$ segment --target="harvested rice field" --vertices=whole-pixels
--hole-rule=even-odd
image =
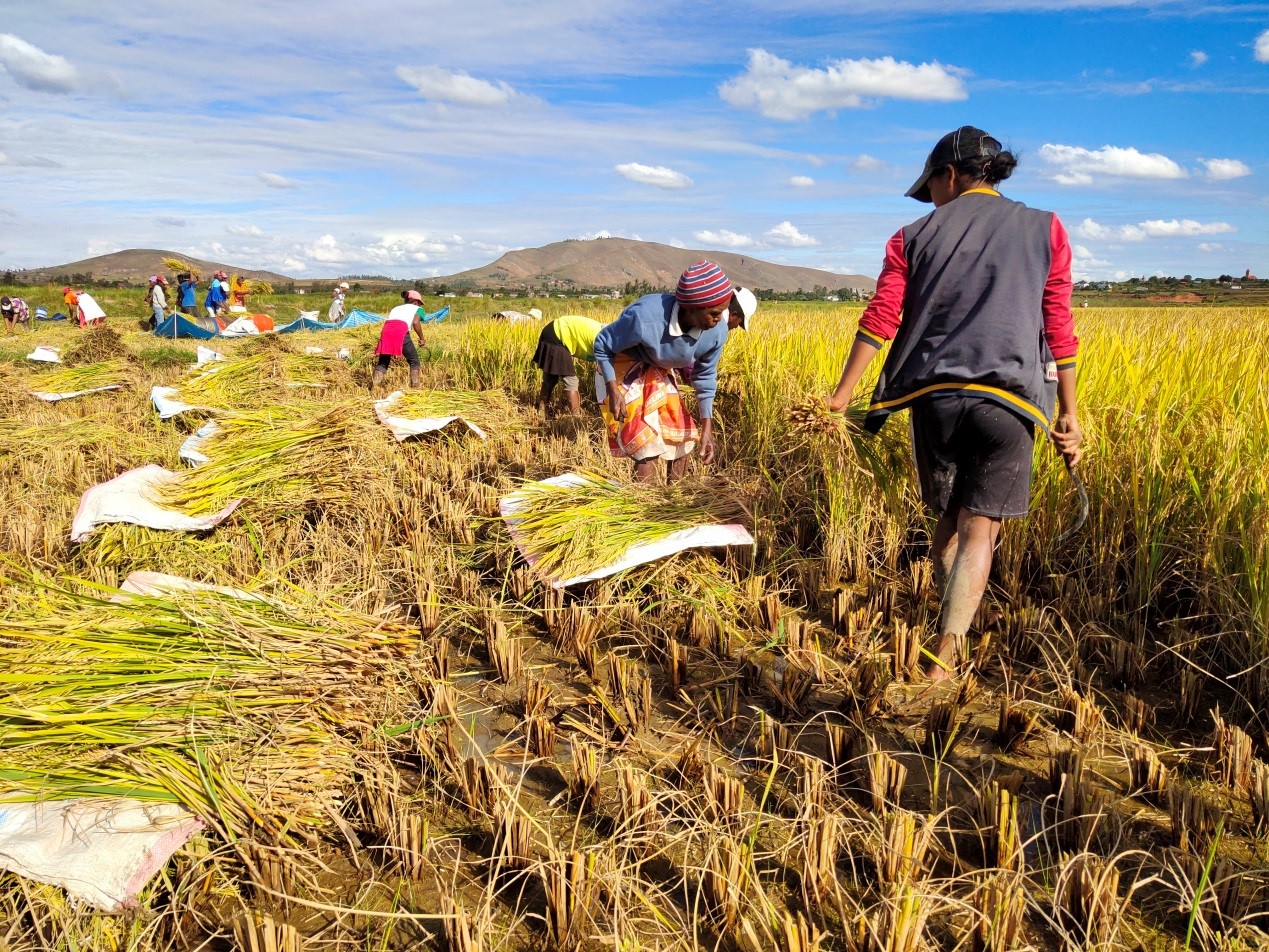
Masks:
[[[933,687],[918,674],[938,610],[902,416],[875,438],[822,419],[809,399],[831,391],[855,332],[857,306],[763,303],[751,332],[731,334],[715,407],[720,455],[681,484],[612,497],[605,480],[628,481],[630,464],[610,459],[595,402],[583,385],[583,415],[543,421],[532,411],[540,379],[530,361],[539,327],[492,322],[460,298],[449,321],[428,327],[420,392],[397,360],[378,398],[403,389],[402,412],[472,416],[487,438],[459,425],[399,441],[377,416],[369,388],[378,327],[203,342],[226,358],[194,370],[196,342],[160,340],[113,315],[105,332],[45,325],[0,344],[0,800],[133,799],[199,825],[143,888],[134,906],[109,914],[31,878],[0,872],[0,950],[691,950],[905,952],[932,950],[1249,950],[1269,947],[1269,459],[1269,308],[1086,309],[1077,314],[1089,521],[1068,539],[1078,500],[1055,452],[1038,445],[1031,518],[1007,526],[972,641],[973,673]],[[90,488],[151,464],[169,471],[156,499],[191,520],[231,510],[214,528],[184,533],[109,522],[70,542],[80,498]],[[659,526],[669,532],[702,517],[743,524],[754,544],[693,550],[560,590],[543,583],[539,568],[579,575]],[[526,484],[573,471],[595,484],[581,520],[543,504],[530,524],[536,569],[522,558],[498,504]],[[545,300],[515,306],[612,318],[619,302]],[[157,385],[194,408],[161,420],[150,398]],[[182,461],[182,444],[211,422],[200,467]],[[36,344],[62,348],[62,368],[26,360]],[[259,296],[266,309],[290,317],[299,298]],[[162,573],[205,585],[186,590],[137,573]],[[105,388],[53,403],[30,395]],[[388,297],[352,304],[384,312]]]

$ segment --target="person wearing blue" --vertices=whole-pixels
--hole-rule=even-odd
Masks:
[[[634,459],[634,478],[639,482],[653,479],[658,458],[667,461],[667,480],[675,480],[685,472],[688,458],[699,441],[703,463],[711,463],[716,453],[712,429],[712,409],[716,388],[718,363],[729,332],[727,317],[734,287],[719,266],[702,260],[681,274],[675,293],[644,295],[626,308],[617,320],[603,328],[595,338],[596,393],[608,430],[610,450],[614,456]],[[676,372],[689,368],[701,421],[700,428],[682,403]]]
[[[196,284],[191,274],[183,272],[179,277],[178,291],[179,295],[179,308],[182,313],[189,315],[196,315]]]
[[[209,318],[216,319],[221,308],[227,299],[227,295],[220,280],[225,273],[221,271],[217,271],[210,282],[205,299],[205,307]]]

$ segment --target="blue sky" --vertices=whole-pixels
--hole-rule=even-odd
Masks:
[[[485,264],[509,249],[607,233],[697,248],[741,251],[770,260],[875,276],[886,238],[929,208],[902,197],[939,135],[966,122],[987,129],[1021,156],[1005,194],[1059,213],[1076,245],[1076,276],[1096,279],[1148,274],[1269,273],[1269,3],[1000,0],[951,4],[929,0],[780,0],[683,4],[654,0],[311,0],[307,3],[6,0],[0,23],[0,268],[42,266],[129,247],[159,247],[308,278],[358,272],[427,277]]]

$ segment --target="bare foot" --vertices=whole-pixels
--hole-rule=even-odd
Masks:
[[[937,656],[927,666],[924,673],[929,680],[936,683],[956,677],[961,653],[958,648],[959,639],[952,635],[944,635],[941,639]]]

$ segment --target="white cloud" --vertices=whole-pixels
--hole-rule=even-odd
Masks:
[[[682,249],[686,249],[686,244],[680,239],[676,238],[672,238],[666,243],[671,247]]]
[[[815,184],[815,180],[811,177],[803,175],[795,175],[788,180],[788,184],[793,187],[800,188],[812,188]]]
[[[64,57],[48,53],[10,33],[0,33],[0,67],[10,75],[19,85],[32,90],[62,93],[71,92],[79,82],[78,72]]]
[[[1187,176],[1186,170],[1169,157],[1156,153],[1143,153],[1132,147],[1124,148],[1107,145],[1097,150],[1058,144],[1044,144],[1040,150],[1040,157],[1055,169],[1053,179],[1060,185],[1093,185],[1094,176],[1150,180],[1182,179]]]
[[[808,247],[820,244],[819,240],[811,236],[803,234],[792,222],[786,220],[768,231],[764,235],[765,239],[772,244],[787,247]]]
[[[293,180],[278,174],[265,171],[258,172],[258,177],[267,187],[278,189],[296,188],[298,183]]]
[[[1102,268],[1109,267],[1110,261],[1099,259],[1086,247],[1079,244],[1072,244],[1073,269],[1086,271],[1091,268]]]
[[[464,71],[450,71],[436,65],[418,66],[419,67],[398,66],[395,73],[398,78],[412,86],[425,98],[431,101],[471,107],[494,108],[506,106],[514,98],[520,95],[513,87],[502,81],[493,82],[473,77]]]
[[[1116,226],[1103,225],[1087,217],[1074,230],[1079,237],[1092,240],[1131,242],[1162,238],[1191,237],[1230,233],[1237,230],[1234,226],[1225,222],[1202,223],[1194,220],[1150,220],[1135,224]]]
[[[707,230],[693,232],[693,238],[697,241],[707,245],[728,248],[746,248],[754,246],[755,242],[749,235],[740,234],[726,230],[711,231]]]
[[[1197,245],[1197,247],[1200,251],[1207,252],[1215,252],[1223,250],[1224,246],[1218,242],[1202,242]]]
[[[615,170],[624,177],[630,180],[666,189],[679,189],[691,186],[693,182],[687,175],[663,166],[649,166],[638,163],[626,163],[615,166]]]
[[[1199,159],[1200,163],[1205,166],[1208,178],[1215,181],[1224,181],[1248,176],[1252,173],[1250,167],[1240,160],[1234,159]]]
[[[173,227],[178,228],[185,227],[189,224],[187,219],[177,217],[163,216],[155,218],[155,223],[162,227]]]
[[[850,171],[860,174],[870,174],[888,170],[890,167],[887,163],[868,154],[861,154],[849,164]]]
[[[755,110],[767,118],[786,120],[802,119],[816,112],[864,108],[870,100],[885,98],[945,102],[964,100],[967,94],[958,69],[935,63],[914,64],[892,58],[829,61],[823,69],[796,66],[762,49],[750,49],[746,72],[727,81],[719,87],[719,95],[732,106]]]
[[[456,235],[448,242],[418,235],[406,235],[386,236],[378,240],[364,244],[342,244],[332,234],[326,234],[302,247],[298,252],[306,259],[324,264],[338,264],[408,265],[427,263],[436,255],[443,256],[450,252],[452,243],[457,243],[462,241]]]
[[[1266,30],[1259,34],[1255,42],[1255,57],[1258,62],[1265,63],[1269,63],[1269,30]]]
[[[265,234],[259,227],[252,225],[246,225],[234,224],[227,227],[227,232],[234,235],[252,237],[260,237]]]
[[[282,263],[285,270],[289,272],[303,272],[308,267],[305,263],[294,258],[289,257],[284,259]]]
[[[1207,53],[1201,50],[1192,50],[1189,55],[1191,66],[1196,68],[1202,66],[1208,61],[1209,57]]]

